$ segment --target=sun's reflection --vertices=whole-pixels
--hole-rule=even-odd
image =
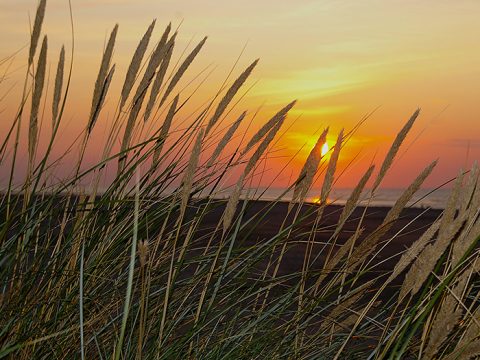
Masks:
[[[321,197],[316,196],[314,197],[309,198],[311,199],[307,199],[307,203],[308,202],[315,204],[320,204],[321,199],[319,198]]]

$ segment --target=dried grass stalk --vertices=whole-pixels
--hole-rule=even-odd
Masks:
[[[462,257],[471,245],[476,239],[480,233],[480,221],[478,217],[480,210],[478,207],[477,209],[477,213],[474,218],[470,220],[470,224],[467,229],[464,230],[459,238],[454,242],[452,250],[452,265],[455,266],[459,264]]]
[[[401,299],[409,293],[414,295],[418,292],[425,281],[433,270],[438,260],[448,247],[451,241],[457,233],[464,223],[464,219],[457,219],[449,225],[447,229],[444,229],[442,233],[439,230],[439,234],[435,242],[426,246],[408,271],[400,291],[399,298]]]
[[[62,46],[57,67],[55,82],[54,92],[52,106],[52,131],[55,129],[56,125],[59,107],[62,89],[63,85],[64,69],[65,55],[65,51],[64,46]]]
[[[158,140],[156,142],[153,159],[153,167],[158,163],[163,146],[167,137],[175,114],[179,99],[179,94],[174,99],[170,107],[166,117],[159,134]]]
[[[383,223],[387,223],[395,221],[399,216],[401,212],[426,179],[431,173],[437,164],[438,160],[435,160],[424,169],[402,194],[397,200],[392,209],[388,212],[386,217]]]
[[[347,200],[340,215],[338,222],[335,228],[335,230],[330,239],[335,239],[333,245],[336,241],[336,238],[342,229],[346,222],[353,212],[357,205],[362,192],[367,182],[371,176],[374,169],[374,165],[371,165],[359,181]],[[344,251],[349,251],[352,245],[348,248],[344,249]]]
[[[467,327],[461,340],[457,344],[454,350],[444,360],[464,359],[468,359],[480,354],[480,342],[477,340],[480,335],[480,327],[478,326],[478,322],[473,319],[480,319],[480,308],[477,308],[472,315],[472,320]]]
[[[223,234],[227,231],[231,223],[236,210],[239,199],[243,186],[243,181],[254,168],[256,164],[270,144],[281,127],[286,117],[286,113],[282,113],[283,109],[279,112],[283,114],[281,118],[279,118],[274,126],[267,134],[265,138],[262,142],[258,147],[248,162],[240,178],[237,183],[233,192],[230,196],[225,209],[223,217]]]
[[[471,170],[469,178],[464,190],[460,202],[459,216],[464,216],[468,221],[468,225],[459,237],[454,241],[452,249],[452,265],[457,265],[459,261],[472,242],[475,240],[480,230],[480,222],[477,221],[480,214],[480,190],[478,186],[478,168],[475,163]]]
[[[465,332],[462,342],[466,343],[470,342],[474,340],[480,336],[480,326],[478,325],[478,321],[472,320],[468,326]],[[480,318],[480,307],[476,307],[478,308],[473,312],[472,317],[472,319],[476,319],[479,320]]]
[[[143,101],[148,88],[153,80],[155,73],[166,53],[166,45],[169,33],[171,29],[171,25],[169,24],[164,31],[161,38],[151,56],[147,65],[146,69],[134,96],[133,102],[133,106],[132,113],[136,109],[138,109],[137,113],[135,116],[136,119],[139,110]]]
[[[242,155],[246,153],[254,146],[274,127],[276,123],[280,121],[283,123],[286,115],[289,111],[295,104],[297,100],[294,100],[274,115],[268,122],[263,125],[251,139],[245,148],[242,152]]]
[[[204,45],[208,37],[204,37],[200,42],[185,59],[176,72],[173,76],[160,102],[160,106],[162,105],[173,90],[181,78],[193,61],[201,49]]]
[[[341,229],[356,207],[359,200],[362,192],[367,182],[371,176],[375,167],[371,165],[359,181],[347,200],[340,216],[336,230],[336,235]]]
[[[416,294],[430,274],[438,260],[448,247],[456,234],[463,225],[465,220],[464,216],[453,219],[461,184],[461,176],[459,176],[454,187],[447,203],[447,206],[443,213],[436,241],[432,244],[426,246],[408,271],[400,291],[400,299],[409,293]]]
[[[463,181],[463,172],[461,169],[456,179],[454,187],[450,195],[448,200],[444,211],[440,228],[440,233],[444,235],[446,234],[446,230],[450,225],[454,219],[456,213],[461,190]]]
[[[354,245],[357,241],[363,232],[363,229],[360,229],[351,236],[348,239],[337,251],[331,258],[327,263],[324,268],[316,283],[316,287],[333,271],[344,257],[348,254],[350,250]]]
[[[471,342],[465,345],[458,349],[456,348],[452,354],[447,357],[445,357],[445,360],[462,360],[477,359],[480,354],[480,342],[478,341],[474,341],[476,342]]]
[[[200,129],[195,142],[190,158],[187,168],[186,168],[184,177],[182,183],[181,201],[180,210],[180,219],[183,218],[188,202],[193,184],[194,175],[197,168],[201,151],[201,146],[203,138],[204,130]]]
[[[121,93],[121,98],[120,109],[122,109],[129,95],[134,83],[136,78],[145,53],[147,48],[154,28],[157,20],[153,20],[145,33],[139,43],[136,49],[129,65],[123,85]]]
[[[361,311],[353,309],[353,306],[358,303],[367,290],[373,285],[374,281],[375,280],[371,280],[361,286],[357,287],[351,295],[346,300],[342,300],[336,307],[328,316],[334,324],[332,331],[333,333],[337,333],[346,329],[350,329],[357,321],[361,315]],[[346,314],[351,314],[347,316]]]
[[[420,112],[420,109],[417,109],[397,135],[392,145],[383,162],[379,172],[372,188],[372,193],[378,187],[386,174],[392,163],[400,147],[418,116]]]
[[[292,198],[292,200],[289,205],[289,211],[290,211],[294,203],[298,201],[303,202],[307,193],[311,186],[319,165],[322,158],[321,150],[326,141],[326,137],[329,129],[327,127],[319,137],[314,147],[309,154],[305,163],[297,179]]]
[[[147,121],[150,115],[156,101],[162,85],[173,53],[174,43],[175,38],[173,36],[169,41],[166,46],[166,54],[163,58],[156,76],[154,81],[152,85],[150,96],[145,109],[144,116],[144,121]]]
[[[91,123],[92,116],[97,110],[100,100],[100,99],[109,70],[113,53],[116,37],[118,30],[118,24],[116,24],[110,35],[110,37],[103,55],[98,75],[96,80],[93,94],[90,114],[89,118]]]
[[[333,183],[335,171],[339,156],[343,139],[344,130],[342,129],[339,134],[333,151],[331,155],[321,191],[321,195],[320,199],[322,204],[325,204]]]
[[[462,298],[462,294],[469,278],[469,271],[464,271],[462,275],[459,277],[457,282],[451,290],[451,292],[445,298],[443,303],[440,307],[433,321],[426,348],[423,356],[427,359],[433,359],[460,319],[462,315],[462,306],[457,306],[458,301],[456,300]]]
[[[115,64],[114,64],[108,73],[104,83],[102,87],[102,90],[100,94],[99,102],[96,109],[95,110],[92,114],[92,116],[90,119],[87,131],[89,135],[93,129],[94,125],[95,125],[99,115],[102,108],[110,85],[115,71]]]
[[[462,198],[460,201],[460,212],[462,212],[469,208],[472,203],[474,199],[475,192],[478,191],[478,186],[479,170],[477,162],[475,161],[470,171],[470,174],[464,189]]]
[[[386,281],[387,284],[391,282],[394,279],[401,273],[410,265],[433,238],[435,234],[438,230],[440,226],[440,221],[436,220],[422,235],[410,248],[406,250],[400,259],[395,266],[392,273]]]
[[[366,293],[359,291],[341,302],[336,306],[332,310],[326,317],[330,322],[326,324],[322,324],[320,328],[321,330],[325,330],[331,322],[338,322],[338,319],[343,316],[348,309],[353,305],[357,303],[357,301]]]
[[[138,248],[140,265],[143,269],[147,263],[148,259],[148,241],[146,238],[144,241],[140,240],[138,243]]]
[[[239,76],[228,90],[224,96],[219,103],[212,117],[209,121],[206,128],[206,133],[207,135],[220,118],[233,98],[240,88],[244,83],[251,73],[257,64],[260,59],[256,59],[252,64],[245,69],[243,73]]]
[[[30,67],[33,61],[41,32],[41,28],[43,23],[46,7],[46,0],[40,0],[37,9],[33,27],[31,35],[29,52],[28,63]]]
[[[222,151],[228,143],[232,137],[235,132],[238,128],[245,117],[246,115],[246,111],[244,111],[239,117],[230,127],[224,135],[213,152],[207,164],[207,167],[211,167]]]
[[[225,234],[231,224],[236,211],[237,206],[243,186],[243,182],[245,178],[245,173],[243,173],[240,178],[237,182],[233,191],[229,198],[224,211],[223,220],[223,233]]]
[[[421,172],[414,181],[402,194],[391,209],[390,209],[381,225],[360,243],[358,247],[354,251],[349,261],[350,262],[349,271],[353,270],[358,265],[362,262],[373,252],[381,238],[390,230],[394,223],[398,218],[400,216],[401,212],[426,179],[430,174],[438,162],[434,161]]]
[[[148,88],[155,74],[155,72],[166,53],[166,47],[165,47],[171,25],[169,24],[165,30],[161,38],[149,60],[147,67],[134,96],[133,105],[130,111],[123,137],[121,147],[122,152],[126,151],[130,145],[131,138],[133,134],[135,123],[141,108]],[[125,158],[126,154],[121,160]]]
[[[47,50],[48,46],[47,35],[43,39],[43,40],[38,61],[37,68],[35,76],[34,86],[32,96],[32,101],[30,118],[29,129],[29,143],[28,141],[29,158],[30,162],[32,161],[37,143],[38,131],[38,117],[40,102],[42,96],[45,80],[46,72],[46,68]]]
[[[254,153],[251,157],[245,168],[245,176],[247,176],[254,168],[256,164],[260,159],[263,154],[273,140],[275,136],[283,124],[283,123],[287,115],[283,115],[274,126],[267,134]]]

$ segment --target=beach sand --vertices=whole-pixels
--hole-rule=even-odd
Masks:
[[[383,238],[377,249],[380,253],[372,259],[371,265],[375,267],[364,277],[364,281],[384,275],[393,269],[401,253],[420,237],[423,233],[437,218],[441,214],[441,210],[435,209],[407,208],[402,211],[400,218],[387,233]],[[243,216],[238,246],[251,249],[261,245],[276,235],[280,229],[287,213],[288,202],[249,201]],[[278,276],[286,277],[297,274],[302,271],[309,233],[315,219],[315,211],[319,206],[307,204],[301,208],[298,217],[304,218],[300,225],[296,226],[289,239],[288,247],[279,269]],[[333,233],[343,207],[335,205],[327,205],[324,210],[322,218],[317,226],[311,259],[315,259],[311,264],[311,270],[320,272],[324,263],[326,255],[332,247],[327,243]],[[360,241],[380,225],[390,209],[389,207],[357,207],[341,231],[333,250],[336,251],[356,230],[360,219],[365,211],[361,227],[364,228]],[[225,203],[220,201],[217,207],[208,213],[203,220],[200,233],[205,234],[198,242],[198,247],[203,247],[206,239],[218,223],[223,212]],[[252,280],[261,275],[267,266],[269,255],[256,266],[256,274],[251,274]],[[402,282],[402,275],[391,284],[381,297],[389,297],[395,287]],[[251,221],[258,218],[258,214],[263,214],[264,218],[259,221]],[[285,224],[290,223],[293,217],[291,213]],[[239,203],[237,210],[237,216],[243,204]],[[296,280],[294,275],[289,282],[293,284]],[[384,246],[384,240],[391,240]],[[277,247],[277,256],[279,251]]]

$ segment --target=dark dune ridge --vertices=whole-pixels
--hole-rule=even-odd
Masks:
[[[383,238],[378,247],[379,252],[372,262],[375,267],[366,275],[365,280],[387,273],[393,269],[401,253],[413,244],[438,217],[442,211],[438,209],[407,208],[402,211],[401,216]],[[242,245],[246,247],[253,247],[275,236],[278,232],[287,213],[288,202],[249,201],[242,219],[243,224],[242,231],[247,234]],[[289,245],[279,268],[278,276],[287,276],[301,272],[308,238],[315,219],[315,209],[319,206],[311,204],[306,204],[301,207],[298,217],[303,217],[302,222],[296,226],[289,240]],[[311,264],[311,269],[321,271],[326,255],[330,249],[331,245],[327,243],[334,231],[343,207],[339,205],[327,205],[325,209],[321,220],[317,227],[311,259],[316,259]],[[364,230],[358,241],[361,241],[381,224],[390,209],[389,207],[357,207],[340,233],[333,251],[346,242],[349,237],[356,231],[360,219],[365,211],[365,215],[361,225]],[[200,233],[208,234],[217,226],[224,210],[225,202],[220,202],[217,207],[207,213],[202,222]],[[390,295],[395,286],[403,282],[400,276],[385,293],[383,297]],[[258,275],[264,271],[268,261],[268,255],[264,260],[258,264]],[[393,238],[383,249],[383,241]],[[241,201],[237,209],[237,216],[243,204]],[[285,223],[289,224],[294,209]],[[203,241],[198,241],[201,248]],[[262,220],[258,220],[259,216],[263,216]]]
[[[297,209],[297,204],[286,220],[288,202],[275,202],[259,200],[250,200],[246,205],[242,220],[240,246],[251,247],[275,236],[279,231],[283,222],[285,227],[290,224]],[[377,260],[381,261],[400,253],[411,245],[432,224],[442,211],[438,209],[426,209],[413,207],[403,209],[400,217],[384,237],[384,240],[396,236],[378,255]],[[293,231],[289,238],[290,245],[281,266],[279,275],[297,272],[301,270],[304,259],[305,245],[315,220],[318,205],[308,203],[303,205],[298,213],[297,220],[302,219],[295,226]],[[372,207],[366,208],[359,205],[347,221],[339,235],[335,247],[341,246],[356,231],[360,219],[365,211],[361,226],[363,230],[359,242],[379,226],[390,209],[389,207]],[[326,205],[321,220],[317,227],[313,252],[319,266],[324,262],[327,243],[334,231],[343,208],[343,205]],[[214,244],[220,236],[221,220],[226,204],[226,200],[213,200],[207,207],[196,233],[194,242],[201,248],[205,246],[212,233],[217,228],[214,238]],[[57,226],[62,219],[64,208],[67,198],[59,195],[53,199],[47,196],[43,201],[53,200],[56,210],[48,219],[44,219],[44,223],[55,227],[55,231],[59,230]],[[187,209],[186,220],[196,215],[199,208],[206,204],[206,200],[196,200]],[[149,199],[146,213],[154,213],[165,207],[165,203],[158,203],[153,199]],[[376,270],[381,272],[391,270],[393,266],[392,260],[380,263]],[[127,213],[133,211],[133,199],[124,202],[120,209]],[[73,214],[80,198],[73,196],[69,206]],[[14,198],[17,209],[15,213],[21,214],[22,196]],[[8,237],[21,230],[12,225],[6,235]],[[241,200],[237,207],[236,220],[239,216],[240,210],[244,204]],[[70,231],[72,223],[68,222],[64,229],[65,233]],[[108,209],[100,207],[96,211],[104,212]],[[0,215],[4,217],[4,210],[3,206],[0,210]],[[171,226],[175,224],[176,217],[173,215]],[[155,235],[155,231],[150,230],[152,239]]]
[[[331,251],[335,252],[356,230],[360,219],[365,211],[361,226],[364,230],[358,241],[361,241],[381,224],[390,208],[384,207],[356,208],[340,233],[334,247],[328,242],[334,231],[343,207],[339,205],[327,205],[323,211],[323,215],[315,233],[315,240],[311,255],[310,271],[319,274],[322,270],[326,256]],[[401,215],[382,240],[393,238],[378,254],[371,263],[375,267],[361,278],[363,282],[391,271],[398,260],[399,254],[417,240],[443,211],[437,209],[405,208]],[[235,250],[248,252],[269,241],[277,235],[283,223],[287,226],[291,223],[296,206],[286,220],[288,203],[256,200],[247,202],[238,238],[235,244]],[[304,261],[307,244],[316,216],[318,205],[304,204],[298,213],[297,219],[301,219],[289,236],[287,249],[279,267],[277,276],[285,278],[283,285],[297,285]],[[210,240],[212,246],[206,255],[214,254],[221,237],[221,220],[226,204],[225,200],[214,200],[209,203],[185,257],[192,260],[201,255]],[[258,284],[259,279],[263,276],[271,255],[270,249],[266,249],[265,254],[259,261],[249,268],[248,280],[245,284]],[[57,206],[59,211],[44,221],[57,232],[63,215],[63,206]],[[193,201],[187,210],[185,222],[198,214],[198,209],[207,204],[205,200]],[[150,208],[146,209],[146,213],[154,213],[166,205],[149,200]],[[192,277],[194,267],[185,266],[180,272],[180,278]],[[402,277],[398,277],[383,294],[384,298],[390,296],[395,286],[402,282]],[[126,213],[133,211],[133,201],[125,201],[120,210]],[[74,196],[69,204],[73,212],[78,203],[78,197]],[[7,238],[22,230],[13,225],[8,233]],[[66,198],[58,197],[52,200],[58,205],[64,204]],[[239,201],[236,218],[240,217],[240,210],[245,202]],[[71,230],[72,223],[68,222],[64,229],[66,234]],[[273,257],[275,261],[280,251],[280,246],[277,246]],[[155,230],[150,229],[151,240],[156,238]],[[170,226],[175,227],[175,216],[172,216]],[[271,275],[273,270],[272,265],[267,273]],[[106,211],[99,207],[101,213]],[[383,247],[381,242],[379,248]]]

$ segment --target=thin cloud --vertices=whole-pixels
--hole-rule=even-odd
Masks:
[[[474,149],[480,148],[480,139],[452,139],[448,141],[447,141],[445,145],[448,146],[452,147],[471,148],[476,148]]]

